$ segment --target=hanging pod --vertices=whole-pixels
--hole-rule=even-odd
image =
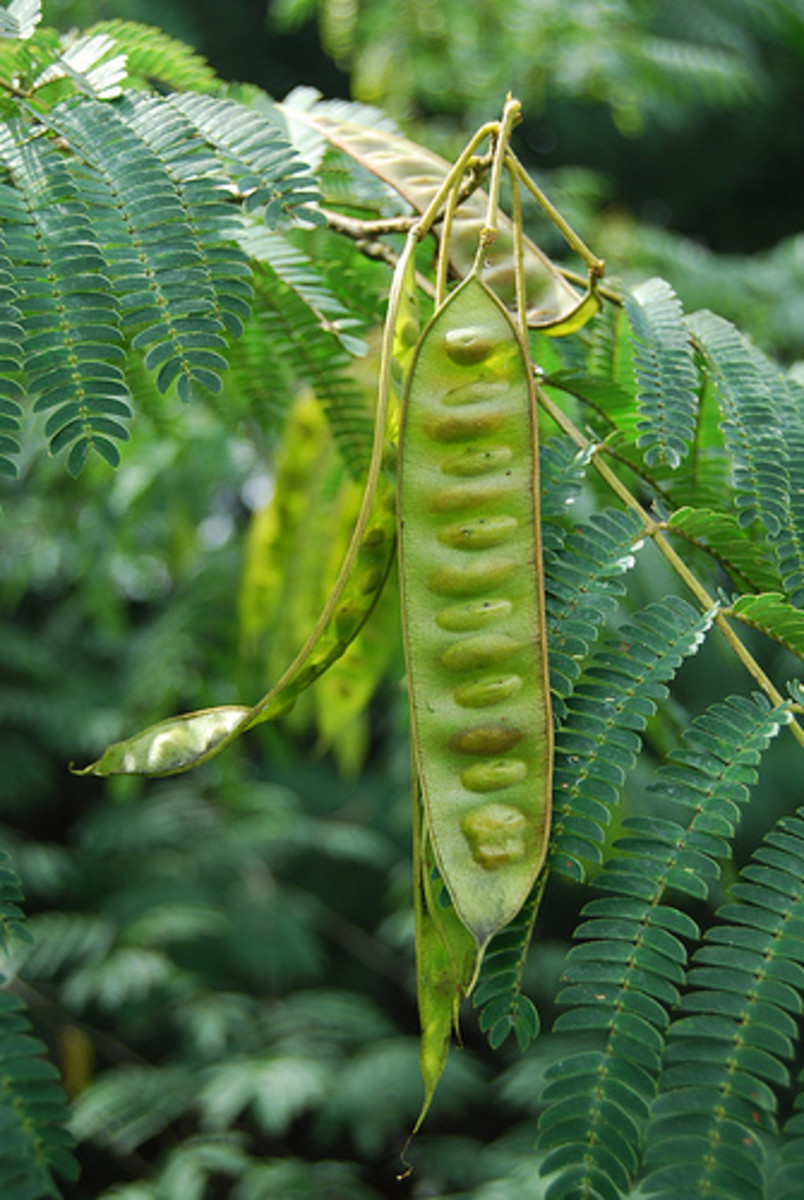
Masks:
[[[406,390],[398,468],[399,556],[414,758],[436,864],[460,919],[473,936],[480,954],[493,934],[513,918],[527,898],[544,861],[550,818],[552,735],[547,669],[538,502],[538,454],[535,404],[528,353],[507,310],[474,272],[439,307],[420,337]]]

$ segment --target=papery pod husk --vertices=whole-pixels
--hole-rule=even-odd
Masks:
[[[451,164],[436,153],[386,129],[376,129],[347,120],[334,118],[316,109],[309,111],[285,108],[285,115],[317,130],[329,142],[390,185],[420,214],[424,212],[451,170]],[[596,296],[579,292],[531,239],[522,237],[527,323],[531,327],[559,337],[576,331],[600,308]],[[485,228],[489,196],[479,188],[461,202],[454,215],[449,245],[449,260],[455,276],[465,277],[473,267],[481,231]],[[481,278],[513,313],[516,309],[515,286],[514,223],[503,213],[498,214],[496,239],[486,246]]]

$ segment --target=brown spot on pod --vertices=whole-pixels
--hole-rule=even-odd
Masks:
[[[423,429],[432,440],[445,443],[474,440],[492,435],[501,428],[507,419],[507,414],[498,410],[466,414],[457,412],[427,416],[423,421]]]
[[[499,398],[508,390],[510,386],[507,380],[498,378],[481,378],[461,385],[446,392],[442,397],[441,401],[443,405],[449,407],[466,405]]]
[[[520,525],[515,517],[507,515],[480,517],[467,520],[448,526],[438,534],[439,540],[444,544],[461,549],[483,549],[499,545],[510,539],[516,532]]]
[[[476,708],[490,707],[505,701],[518,694],[523,685],[522,677],[516,674],[507,674],[460,685],[453,690],[453,698],[461,707]]]
[[[450,330],[445,335],[444,344],[447,355],[452,361],[460,365],[474,365],[488,358],[499,344],[499,339],[489,335],[488,331],[481,326],[469,326]]]
[[[519,566],[513,559],[497,559],[483,562],[472,562],[464,566],[445,565],[430,572],[427,578],[427,587],[437,595],[452,596],[471,595],[491,590],[509,580]]]
[[[525,857],[527,846],[527,821],[525,815],[516,807],[496,803],[490,803],[467,814],[460,823],[474,860],[482,867],[491,870],[520,861]]]
[[[498,664],[520,650],[519,643],[506,635],[486,633],[461,638],[450,645],[441,653],[441,663],[446,669],[457,672],[477,669]]]
[[[511,462],[513,454],[510,447],[505,446],[493,447],[484,449],[470,445],[458,453],[450,456],[440,463],[443,474],[466,477],[485,475],[506,466]]]
[[[477,630],[508,616],[512,610],[512,604],[508,599],[498,598],[473,601],[447,607],[435,615],[436,624],[443,629],[456,632]]]
[[[501,482],[477,481],[473,483],[455,484],[433,491],[427,499],[427,508],[434,513],[439,513],[469,509],[481,508],[485,505],[498,504],[511,494],[515,487],[513,480],[507,479]]]
[[[460,753],[486,756],[504,753],[520,742],[524,734],[520,729],[500,723],[493,723],[468,729],[452,735],[448,743],[450,749]]]
[[[517,759],[500,759],[476,764],[461,772],[461,782],[468,791],[483,793],[504,789],[525,779],[528,769],[524,761]]]

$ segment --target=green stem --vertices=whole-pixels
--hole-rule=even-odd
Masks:
[[[522,199],[518,175],[513,167],[509,156],[506,160],[510,172],[512,192],[512,209],[514,229],[515,283],[517,311],[520,332],[524,340],[527,341],[527,305],[525,279]]]
[[[519,178],[560,231],[570,247],[582,258],[589,272],[590,281],[595,282],[604,276],[605,270],[605,262],[593,253],[527,173],[522,165],[512,154],[513,159]]]
[[[521,118],[521,103],[509,95],[504,106],[502,116],[497,128],[495,149],[489,186],[488,205],[485,225],[480,234],[480,244],[478,248],[478,257],[482,256],[485,247],[496,239],[499,207],[499,195],[503,166],[509,151],[510,138],[513,127]]]
[[[625,506],[639,515],[645,534],[651,537],[655,545],[696,598],[705,612],[717,608],[717,603],[687,566],[663,534],[661,525],[655,521],[597,452],[593,450],[592,461],[600,476]],[[719,612],[713,618],[717,627],[754,680],[775,706],[785,703],[784,697],[731,627],[723,614]],[[536,391],[540,403],[545,410],[580,449],[587,450],[594,445],[575,426],[571,420],[536,383]],[[804,747],[804,729],[793,719],[790,724],[791,732]]]

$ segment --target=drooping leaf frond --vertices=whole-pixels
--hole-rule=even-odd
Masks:
[[[30,935],[23,922],[24,914],[19,906],[22,899],[22,889],[16,872],[13,868],[10,856],[4,851],[0,849],[0,953],[8,953],[12,937],[30,941]]]
[[[780,580],[774,564],[762,546],[751,539],[748,533],[731,514],[685,506],[673,513],[668,522],[668,528],[689,542],[705,550],[727,571],[734,582],[748,590],[771,591],[780,587]]]
[[[639,387],[638,398],[640,417],[637,427],[639,434],[637,445],[645,451],[645,460],[650,465],[663,461],[676,468],[689,452],[694,439],[697,404],[697,378],[688,335],[683,323],[681,303],[665,280],[653,279],[625,297],[625,306],[633,332],[635,368]]]
[[[366,343],[347,331],[360,325],[328,287],[322,277],[309,258],[280,233],[263,226],[250,225],[239,236],[239,243],[251,258],[269,265],[278,278],[309,308],[323,330],[333,335],[350,355],[362,355],[367,351]]]
[[[784,1141],[780,1151],[778,1168],[772,1177],[767,1192],[777,1200],[798,1200],[804,1163],[804,1088],[804,1075],[800,1073],[797,1081],[799,1086],[794,1103],[794,1113],[784,1125]],[[803,981],[798,991],[804,987]]]
[[[36,395],[35,411],[52,411],[44,428],[53,454],[70,446],[69,470],[77,474],[91,445],[114,464],[119,460],[115,442],[127,438],[126,423],[130,415],[129,398],[121,367],[123,360],[118,307],[105,273],[105,262],[89,209],[61,156],[44,137],[31,135],[19,122],[0,126],[0,160],[6,177],[0,195],[3,219],[0,238],[5,256],[13,261],[18,307],[23,317],[25,369],[29,389]]]
[[[758,596],[738,596],[731,608],[734,616],[766,634],[798,657],[804,659],[804,612],[790,604],[777,592],[768,592]]]
[[[567,367],[550,373],[544,380],[544,386],[556,388],[581,400],[598,414],[608,428],[615,427],[632,433],[637,424],[632,394],[614,380],[592,374],[582,368]]]
[[[22,897],[19,881],[8,854],[0,850],[0,1195],[18,1200],[41,1200],[59,1196],[53,1173],[74,1181],[77,1177],[77,1165],[71,1152],[73,1140],[65,1130],[67,1109],[65,1097],[58,1082],[58,1072],[45,1058],[45,1045],[33,1036],[23,1000],[2,988],[8,982],[2,970],[3,962],[13,940],[31,940],[22,922],[23,913],[18,904]]]
[[[236,183],[249,211],[265,208],[265,220],[271,227],[293,220],[303,219],[314,224],[321,224],[324,220],[314,207],[320,199],[319,188],[307,167],[295,153],[278,128],[261,113],[220,97],[184,94],[171,98],[170,103],[189,120],[207,143],[213,147],[224,163],[228,174]]]
[[[647,1191],[661,1197],[675,1196],[681,1181],[695,1193],[765,1197],[762,1146],[757,1133],[775,1131],[777,1102],[773,1087],[787,1087],[802,1006],[801,933],[804,909],[804,810],[779,820],[730,890],[730,900],[717,911],[720,922],[712,927],[703,946],[695,953],[687,980],[691,989],[681,1001],[683,1014],[670,1025],[665,1063],[646,1151],[646,1162],[652,1169],[646,1179]]]
[[[620,854],[608,860],[594,882],[605,895],[586,905],[564,976],[567,986],[557,999],[572,1008],[556,1020],[555,1031],[605,1030],[604,1048],[581,1053],[548,1069],[547,1107],[540,1124],[542,1145],[550,1150],[542,1170],[560,1172],[547,1193],[552,1200],[584,1193],[615,1197],[627,1192],[638,1168],[640,1144],[652,1112],[670,1010],[678,1005],[685,978],[686,951],[684,941],[698,938],[697,927],[688,915],[667,901],[673,890],[703,900],[719,873],[718,859],[728,854],[728,843],[734,835],[739,804],[746,802],[760,755],[787,717],[762,698],[734,697],[698,717],[685,733],[686,749],[675,752],[676,763],[660,769],[656,793],[682,810],[682,821],[655,816],[627,818],[624,824],[627,835],[615,844]]]
[[[371,417],[365,394],[350,375],[351,356],[343,349],[340,339],[335,332],[323,327],[318,313],[294,285],[295,277],[292,269],[287,280],[270,265],[266,264],[255,273],[255,284],[259,301],[260,322],[297,381],[310,387],[327,411],[335,437],[351,472],[358,478],[364,478],[370,454],[372,436]]]
[[[774,403],[767,376],[762,372],[755,349],[729,322],[708,312],[700,312],[689,318],[690,329],[702,349],[709,367],[722,411],[722,427],[731,459],[737,492],[736,503],[740,524],[747,526],[760,519],[770,535],[776,536],[785,523],[789,485],[785,439],[779,409]]]
[[[585,876],[582,860],[601,861],[600,849],[612,807],[641,747],[639,734],[655,711],[657,702],[667,694],[667,682],[673,678],[684,657],[695,653],[702,643],[715,614],[702,614],[680,599],[672,596],[647,606],[616,633],[616,639],[594,654],[567,702],[568,713],[556,737],[551,868],[578,880]]]
[[[766,359],[760,359],[772,384],[774,398],[780,410],[784,433],[790,485],[786,500],[787,512],[782,526],[773,541],[773,545],[784,587],[789,596],[790,603],[800,608],[804,605],[804,388],[793,380],[780,374],[774,365]]]
[[[11,2],[0,11],[0,37],[12,39],[29,39],[41,20],[41,0],[11,0]]]
[[[215,73],[202,57],[194,52],[187,46],[154,27],[131,21],[116,19],[98,23],[87,30],[87,36],[101,36],[111,39],[117,48],[125,54],[128,82],[137,86],[168,90],[206,92],[219,86]]]
[[[34,411],[47,413],[44,429],[52,454],[68,451],[67,468],[77,474],[92,449],[116,466],[132,412],[127,354],[142,354],[162,393],[175,383],[180,398],[188,400],[196,388],[219,392],[232,337],[240,337],[251,311],[251,265],[237,238],[249,210],[257,210],[269,224],[315,222],[319,192],[309,170],[269,118],[235,101],[189,93],[170,99],[131,91],[114,106],[92,99],[90,62],[107,69],[110,38],[100,34],[78,47],[73,61],[62,55],[74,87],[86,92],[33,112],[20,105],[20,116],[0,124],[0,266],[6,271],[0,303],[0,472],[13,473],[25,394],[33,397]],[[306,302],[349,347],[339,366],[359,347],[349,336],[350,314],[295,262],[287,267]],[[86,88],[71,76],[86,65]]]
[[[631,511],[626,512],[610,509],[597,514],[569,535],[560,548],[545,553],[545,597],[550,648],[551,689],[562,702],[569,694],[581,670],[580,666],[606,617],[616,606],[617,599],[626,590],[620,577],[634,565],[636,544],[640,539],[641,525],[638,517]]]
[[[513,1031],[519,1050],[523,1053],[540,1032],[541,1024],[538,1012],[533,1003],[522,991],[522,977],[542,889],[539,886],[514,920],[495,936],[485,954],[478,982],[472,997],[474,1007],[481,1010],[478,1017],[479,1026],[485,1032],[491,1049],[498,1049]]]
[[[33,84],[34,89],[38,92],[61,80],[69,80],[79,92],[101,99],[116,99],[121,93],[121,86],[127,75],[125,55],[118,52],[114,40],[103,33],[76,37],[67,36],[64,40],[58,55],[52,63],[39,73]]]
[[[591,456],[590,452],[583,451],[579,452],[567,441],[555,437],[540,443],[540,482],[541,490],[540,513],[543,524],[542,536],[545,546],[560,545],[566,533],[559,522],[566,518],[568,511],[580,492]]]
[[[53,1177],[53,1172],[73,1181],[77,1178],[77,1166],[71,1152],[72,1139],[64,1130],[67,1114],[66,1100],[59,1085],[57,1071],[44,1057],[45,1047],[39,1039],[32,1036],[22,1001],[10,993],[0,992],[0,1189],[3,1195],[20,1200],[42,1200],[46,1197],[58,1198],[59,1192]]]
[[[16,302],[19,294],[14,285],[14,273],[10,259],[4,253],[0,258],[0,352],[2,367],[0,371],[0,474],[13,475],[16,471],[14,458],[19,452],[20,446],[19,439],[22,421],[24,392],[19,380],[23,359],[23,338],[22,315]],[[0,188],[0,206],[6,197],[4,189]]]

